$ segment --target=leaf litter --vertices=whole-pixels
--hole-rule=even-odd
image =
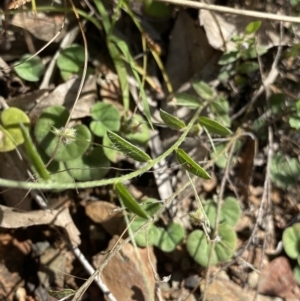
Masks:
[[[238,258],[231,261],[223,273],[218,266],[210,268],[216,278],[209,287],[205,288],[205,269],[198,265],[187,255],[185,243],[177,245],[175,251],[168,254],[155,247],[134,249],[129,243],[109,262],[102,275],[103,280],[117,300],[152,300],[155,289],[155,272],[162,278],[167,274],[172,275],[171,281],[160,285],[162,298],[172,301],[188,293],[184,287],[188,282],[189,276],[201,276],[203,281],[195,283],[188,291],[196,290],[191,300],[206,291],[207,300],[215,300],[221,296],[226,300],[239,300],[240,296],[254,298],[254,291],[258,289],[260,300],[274,300],[263,295],[277,296],[283,298],[298,297],[297,291],[298,287],[291,267],[284,256],[273,259],[271,254],[282,233],[299,209],[297,199],[299,182],[287,189],[273,188],[270,201],[273,205],[273,215],[264,220],[259,231],[253,233],[260,245],[248,247],[248,240],[256,222],[264,192],[263,184],[267,159],[266,154],[268,146],[265,139],[256,133],[260,143],[256,154],[251,140],[251,148],[244,140],[244,146],[236,151],[237,161],[228,174],[216,165],[208,171],[213,180],[210,186],[201,179],[194,183],[201,200],[211,200],[220,192],[222,178],[226,176],[230,179],[224,195],[234,195],[240,200],[244,214],[236,226]],[[27,257],[30,248],[49,253],[49,258],[58,256],[54,267],[41,255],[37,255],[55,275],[55,281],[46,273],[39,276],[39,282],[52,288],[55,284],[60,289],[68,287],[76,290],[80,285],[71,278],[59,277],[65,272],[84,278],[89,277],[71,255],[60,238],[53,234],[63,227],[73,246],[79,246],[96,268],[104,261],[106,255],[97,253],[111,250],[125,227],[122,210],[110,186],[77,191],[46,192],[45,197],[49,205],[59,209],[37,210],[32,193],[20,203],[25,193],[17,194],[9,191],[1,196],[1,215],[0,228],[13,240],[19,228],[30,229],[35,226],[43,232],[46,227],[44,240],[20,243],[15,240],[11,245],[18,245],[19,251]],[[229,99],[229,114],[233,114],[248,101],[249,97],[260,83],[260,74],[254,72],[244,75],[237,74],[224,83],[218,77],[219,68],[218,61],[222,53],[225,39],[227,50],[232,48],[230,38],[237,34],[242,34],[249,20],[239,16],[227,16],[202,10],[198,12],[181,10],[175,14],[174,19],[165,18],[166,31],[156,29],[158,20],[146,16],[142,10],[135,7],[149,31],[163,48],[166,70],[174,89],[197,95],[191,86],[196,78],[210,84],[221,96]],[[63,105],[70,109],[75,98],[79,83],[78,74],[63,83],[54,67],[52,84],[40,93],[36,85],[19,79],[15,80],[12,74],[1,74],[0,81],[4,88],[0,93],[8,105],[23,108],[29,115],[34,124],[44,109],[53,105]],[[112,79],[117,79],[107,54],[103,55],[106,49],[97,46],[106,43],[92,25],[87,23],[90,58],[89,63],[95,71],[88,77],[81,97],[72,116],[75,123],[85,123],[91,115],[92,106],[102,97],[106,102],[115,105],[124,114],[118,81],[103,84],[103,74],[100,70],[112,70]],[[63,21],[63,14],[37,14],[36,19],[20,12],[12,18],[11,25],[23,28],[31,35],[21,39],[17,28],[10,32],[7,39],[12,45],[11,50],[0,55],[8,62],[15,62],[21,58],[20,49],[30,52],[30,42],[37,51],[41,46],[41,41],[50,41],[60,28]],[[129,183],[138,190],[142,200],[147,196],[163,195],[162,203],[188,179],[183,171],[179,170],[174,156],[166,162],[172,188],[168,182],[169,196],[164,195],[160,178],[147,173]],[[192,191],[187,189],[177,196],[158,221],[159,226],[166,227],[175,219],[190,233],[194,227],[186,221],[189,211],[198,209]],[[257,45],[265,45],[269,52],[262,59],[263,73],[267,73],[273,60],[273,51],[280,45],[291,46],[297,39],[297,32],[287,34],[281,39],[276,24],[265,21],[258,33]],[[182,147],[188,155],[198,162],[208,162],[211,149],[209,142],[220,143],[217,139],[206,136],[201,134],[201,142],[194,137],[187,138]],[[116,32],[126,36],[127,43],[138,58],[142,50],[140,44],[140,35],[123,11],[116,25]],[[180,109],[168,106],[167,100],[156,99],[156,92],[146,86],[146,91],[154,104],[151,108],[153,115],[158,114],[156,106],[188,123],[192,112],[189,108]],[[1,292],[1,297],[13,298],[16,282],[20,288],[25,287],[24,279],[10,271],[8,262],[0,272],[1,278],[15,277],[14,284],[1,284],[12,293]],[[280,65],[282,77],[273,82],[270,89],[286,94],[284,87],[288,86],[293,94],[297,96],[298,89],[285,74],[284,66]],[[277,139],[280,135],[289,137],[291,129],[279,122],[288,117],[276,116],[278,124],[265,120],[274,126],[275,142],[271,146],[278,149]],[[164,148],[180,135],[174,130],[159,130],[158,143]],[[114,162],[114,167],[110,169],[109,176],[119,172],[136,168],[131,161],[123,158]],[[67,25],[61,34],[41,56],[46,64],[56,50],[57,44],[69,29]],[[247,130],[257,115],[254,111],[244,113],[244,120],[236,119]],[[164,85],[154,62],[150,59],[151,78]],[[273,240],[267,253],[263,253],[262,245],[268,233]],[[98,300],[99,292],[95,287],[91,287],[87,295],[88,300]],[[28,167],[19,165],[23,173],[11,178],[26,180]],[[71,196],[67,208],[62,207],[59,196]],[[215,117],[217,110],[211,110],[207,107],[205,118]],[[280,274],[289,275],[285,286],[280,286]],[[267,109],[262,101],[257,108],[260,113]],[[280,175],[286,179],[291,176],[285,168]],[[10,177],[6,167],[1,174],[2,178]],[[254,281],[259,277],[258,269],[262,272],[263,282]],[[294,66],[299,63],[296,58],[286,66]],[[26,287],[25,295],[34,295],[33,291]],[[229,157],[229,150],[225,148],[223,160]],[[242,290],[244,286],[251,288],[244,294]],[[14,196],[11,202],[7,196],[8,192]],[[287,31],[291,29],[290,24],[284,24]],[[139,273],[142,265],[145,269],[144,274]],[[64,255],[71,261],[66,265]],[[287,154],[295,157],[295,150]],[[161,166],[154,171],[160,173]],[[277,265],[283,270],[279,274]],[[292,165],[290,170],[298,170]],[[245,126],[245,119],[249,124]],[[132,277],[126,277],[130,273]]]

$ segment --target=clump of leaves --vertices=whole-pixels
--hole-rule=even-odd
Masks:
[[[266,47],[256,45],[256,39],[254,35],[259,29],[261,25],[261,21],[256,21],[248,24],[245,29],[243,34],[239,36],[234,36],[230,39],[236,44],[234,49],[223,53],[218,63],[223,66],[220,71],[219,76],[219,80],[226,81],[230,77],[238,73],[242,75],[250,73],[255,71],[259,69],[259,64],[255,61],[250,60],[256,58],[260,55],[262,55],[267,52]],[[242,80],[241,76],[239,79],[240,83]]]
[[[67,182],[74,181],[74,179],[81,181],[85,181],[99,179],[103,178],[107,173],[111,164],[104,154],[102,148],[98,147],[94,147],[91,143],[92,139],[92,135],[88,128],[84,125],[80,124],[73,127],[65,129],[64,126],[69,116],[68,110],[61,106],[53,106],[44,110],[36,124],[34,131],[35,138],[39,145],[40,149],[40,153],[45,163],[54,155],[54,161],[48,166],[48,170],[51,174],[51,179],[55,181],[62,181],[63,179]]]
[[[220,239],[216,241],[215,247],[212,252],[211,258],[209,258],[210,249],[212,245],[204,231],[200,230],[194,230],[188,235],[187,242],[187,250],[190,255],[196,262],[205,267],[210,263],[211,265],[215,265],[219,262],[224,262],[230,259],[233,255],[236,248],[237,240],[236,234],[233,228],[239,220],[241,214],[241,210],[238,201],[232,197],[227,197],[222,204],[221,210],[221,214],[218,227],[218,236]],[[217,206],[213,201],[209,201],[204,207],[205,213],[212,227],[215,225]]]
[[[139,155],[132,158],[138,161],[145,162],[151,159],[150,157],[138,149],[134,144],[143,145],[147,143],[150,137],[149,128],[141,116],[136,114],[130,118],[124,117],[122,121],[118,107],[108,103],[98,102],[92,107],[91,112],[92,122],[91,120],[90,127],[91,131],[97,136],[103,138],[104,153],[111,162],[117,162],[121,152],[130,157],[135,154],[139,153]]]
[[[148,245],[153,245],[159,248],[165,252],[171,252],[175,250],[176,246],[180,244],[183,240],[185,234],[184,229],[181,225],[177,223],[173,223],[169,224],[166,228],[162,228],[158,227],[152,223],[150,223],[147,228],[138,233],[134,238],[134,239],[138,246],[142,247],[146,247]],[[115,185],[115,188],[120,200],[125,208],[127,208],[132,214],[129,216],[132,218],[134,213],[136,215],[135,219],[130,225],[130,229],[133,233],[137,230],[147,222],[149,218],[153,216],[155,212],[159,210],[161,206],[159,202],[155,199],[148,198],[141,203],[138,203],[131,195],[128,191],[122,184],[119,183]]]
[[[190,94],[180,92],[175,94],[170,104],[176,106],[183,106],[188,107],[192,109],[196,109],[203,106],[203,101],[207,102],[209,112],[210,112],[214,119],[208,118],[205,116],[201,116],[198,121],[200,125],[206,128],[211,134],[215,134],[225,136],[232,132],[228,129],[231,125],[229,114],[230,109],[229,102],[222,96],[217,94],[217,92],[207,84],[201,81],[195,81],[191,84],[193,88],[198,95],[198,97]]]

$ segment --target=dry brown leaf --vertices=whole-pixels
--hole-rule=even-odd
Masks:
[[[24,212],[19,211],[15,209],[0,205],[0,227],[4,228],[13,229],[23,227],[27,227],[35,225],[48,224],[52,224],[64,228],[66,231],[73,246],[78,246],[81,241],[79,236],[80,234],[79,230],[76,227],[69,213],[68,207],[61,210],[56,210],[48,211],[40,210]]]
[[[40,115],[44,109],[50,106],[55,105],[62,105],[69,109],[73,106],[76,96],[78,92],[78,87],[81,79],[72,78],[66,82],[58,86],[48,95],[40,100],[40,101],[29,114],[30,118],[33,124]],[[89,76],[85,83],[82,91],[81,96],[72,114],[72,118],[75,119],[84,118],[82,117],[90,116],[91,106],[95,103],[96,99],[96,82],[94,76]]]
[[[64,19],[64,14],[54,14],[48,15],[44,13],[40,12],[35,14],[30,12],[25,13],[21,12],[22,13],[17,13],[13,15],[11,22],[10,20],[11,25],[12,25],[26,29],[29,32],[36,38],[46,42],[50,41],[61,29],[62,24]],[[61,33],[55,40],[55,42],[59,42],[63,38],[65,33],[67,29],[65,25]]]
[[[104,282],[117,300],[127,301],[136,300],[150,301],[155,300],[154,297],[155,280],[148,258],[148,252],[153,267],[155,268],[156,264],[156,259],[153,252],[153,248],[149,247],[144,249],[137,249],[140,257],[140,262],[134,249],[134,247],[130,244],[126,244],[120,252],[119,252],[112,258],[104,269],[101,277]],[[93,260],[94,267],[97,268],[105,259],[107,255],[96,255]],[[107,250],[111,250],[119,238],[117,235],[110,242]],[[144,281],[142,268],[143,269],[147,284]],[[149,293],[147,287],[149,287]]]
[[[171,34],[170,46],[166,64],[166,70],[169,76],[174,89],[177,90],[181,85],[189,80],[194,75],[203,72],[203,67],[209,64],[209,72],[213,72],[215,65],[213,61],[210,61],[214,56],[216,52],[208,43],[205,33],[202,28],[195,26],[195,22],[189,14],[182,9],[178,14],[175,25]],[[208,80],[206,75],[203,75],[203,80]]]
[[[0,177],[7,179],[22,181],[27,180],[28,176],[26,172],[27,166],[25,161],[21,161],[16,152],[9,152],[5,153],[0,153]],[[17,208],[21,210],[27,211],[31,210],[31,202],[29,197],[25,197],[26,195],[26,191],[19,189],[14,188],[9,190],[3,189],[0,196],[4,199],[7,206]]]
[[[244,16],[236,15],[228,15],[215,13],[213,18],[213,13],[207,10],[200,10],[199,17],[200,25],[204,27],[209,43],[213,48],[224,51],[225,49],[223,39],[224,38],[226,45],[226,49],[230,50],[234,49],[235,43],[231,42],[230,40],[233,35],[241,35],[243,34],[248,23],[255,21],[253,18]],[[265,46],[266,48],[270,48],[274,46],[278,46],[280,41],[279,33],[276,31],[269,21],[264,20],[262,23],[260,28],[257,32],[257,39],[258,37],[257,45]],[[281,43],[285,45],[289,42],[286,35]],[[222,33],[221,36],[220,29]]]
[[[96,223],[100,223],[107,232],[112,236],[117,235],[121,235],[126,226],[122,212],[113,212],[113,210],[120,208],[110,203],[103,201],[96,201],[88,203],[85,207],[85,211],[87,216]]]
[[[238,285],[231,281],[229,281],[221,279],[215,279],[208,287],[206,300],[209,301],[214,301],[218,300],[227,301],[249,301],[254,300],[255,291],[245,291]],[[273,299],[269,297],[260,295],[258,295],[256,300],[259,301],[272,301]],[[202,291],[204,288],[204,281],[201,287]]]

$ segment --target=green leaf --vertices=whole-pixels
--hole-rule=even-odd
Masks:
[[[221,241],[216,243],[213,251],[212,251],[210,264],[213,266],[220,262],[224,262],[230,259],[233,255],[236,248],[237,240],[236,234],[231,227],[225,224],[221,224],[219,227],[219,236],[221,239]],[[208,267],[208,262],[211,245],[211,243],[207,241],[206,237],[203,231],[199,230],[195,230],[188,235],[187,242],[187,250],[191,257],[199,264],[204,267]]]
[[[295,266],[293,270],[293,274],[296,281],[299,286],[300,284],[300,267],[298,262],[298,265]]]
[[[208,173],[199,165],[183,150],[179,148],[176,151],[176,155],[178,160],[184,169],[192,173],[201,178],[206,179],[210,179],[210,177]]]
[[[233,227],[236,225],[240,218],[241,214],[241,210],[240,205],[236,198],[232,197],[227,197],[223,202],[221,209],[221,221],[225,223],[232,227]]]
[[[231,123],[231,121],[229,117],[229,111],[230,109],[228,101],[224,98],[219,96],[216,99],[212,104],[211,102],[211,112],[214,116],[216,121],[226,127],[230,127]]]
[[[14,69],[18,76],[23,79],[31,82],[35,82],[39,81],[45,70],[45,67],[40,57],[36,56],[27,61],[26,60],[32,56],[29,54],[27,54],[22,57],[20,61],[16,62],[16,64],[22,63],[21,64],[14,67]]]
[[[246,74],[251,73],[257,70],[259,70],[259,66],[258,63],[254,62],[245,62],[237,66],[237,72],[240,72],[242,74]]]
[[[215,163],[218,167],[224,169],[226,166],[228,158],[227,157],[225,152],[221,153],[224,149],[227,146],[224,144],[220,144],[215,146],[215,150],[214,151],[210,153],[211,158],[215,160],[216,160]]]
[[[71,289],[64,289],[60,291],[48,290],[47,291],[49,295],[57,299],[60,299],[65,298],[69,296],[71,296],[75,294],[75,291]]]
[[[183,240],[185,233],[183,226],[180,224],[172,222],[165,231],[165,229],[160,229],[161,234],[160,235],[159,240],[156,245],[158,247],[164,252],[172,252],[175,250],[176,246],[180,244]]]
[[[158,228],[154,225],[151,223],[147,229],[141,231],[136,235],[135,235],[134,239],[138,246],[143,248],[149,246],[156,244],[160,236],[160,232]],[[137,230],[147,222],[147,220],[137,217],[132,223],[130,226],[131,230],[134,232]],[[148,242],[147,244],[146,234],[148,238]]]
[[[295,128],[293,129],[299,130],[300,128],[300,115],[294,115],[296,114],[292,115],[289,118],[289,123],[290,127]]]
[[[210,118],[205,117],[201,116],[203,117],[199,117],[199,123],[203,126],[211,133],[219,135],[224,136],[230,135],[232,132],[227,128],[223,126],[218,122],[210,119]]]
[[[47,180],[51,179],[47,169],[46,168],[43,161],[40,156],[31,138],[27,128],[25,127],[23,123],[20,122],[20,127],[22,131],[24,139],[25,139],[25,145],[26,151],[30,161],[33,165],[35,169],[38,173],[43,179]]]
[[[198,108],[202,105],[198,97],[185,93],[175,93],[174,96],[169,104],[175,106],[182,106],[193,109],[197,109]]]
[[[160,116],[161,118],[164,122],[167,125],[171,128],[176,130],[180,130],[186,127],[186,124],[178,118],[166,112],[161,109],[160,110]]]
[[[149,217],[147,213],[141,206],[132,196],[122,183],[118,183],[116,185],[115,183],[115,188],[116,192],[126,208],[131,212],[145,219],[148,219]]]
[[[224,223],[225,224],[220,224],[218,230],[218,234],[221,239],[221,241],[216,244],[215,248],[215,252],[219,262],[225,262],[232,258],[234,254],[237,244],[237,239],[236,232],[228,225]]]
[[[135,62],[130,53],[130,51],[127,44],[121,39],[116,36],[112,35],[109,37],[110,41],[113,41],[123,54],[128,64],[130,65],[132,73],[136,80],[138,84],[140,92],[140,95],[142,99],[143,107],[145,115],[150,126],[152,127],[151,114],[149,105],[143,86],[142,82],[138,73],[136,70],[135,66]],[[125,110],[126,114],[127,110]],[[126,78],[127,80],[127,75]]]
[[[245,30],[245,34],[249,35],[254,33],[259,29],[261,25],[261,21],[253,21],[255,22],[251,22],[246,26]]]
[[[211,244],[207,242],[206,236],[202,230],[195,230],[188,235],[186,246],[189,254],[197,263],[204,267],[208,267],[208,261]],[[210,262],[212,266],[216,265],[218,263],[218,259],[215,252],[212,252],[212,256]]]
[[[147,162],[151,160],[150,156],[137,147],[132,144],[116,134],[112,132],[108,131],[107,130],[107,135],[113,144],[115,149],[123,153],[129,157],[139,162]]]
[[[144,209],[147,213],[148,215],[152,217],[161,207],[162,206],[160,202],[157,201],[159,200],[152,198],[148,198],[142,201],[144,202],[140,203],[142,204]]]
[[[297,259],[300,253],[299,247],[300,243],[300,223],[296,223],[292,225],[294,226],[289,227],[284,230],[282,240],[284,249],[288,256],[293,259]]]
[[[285,189],[292,185],[294,185],[298,181],[300,173],[300,165],[298,159],[294,158],[289,158],[282,153],[278,152],[272,156],[270,171],[271,173],[271,179],[274,183],[274,184],[280,188]]]
[[[27,115],[21,110],[17,108],[11,107],[4,110],[1,114],[0,120],[2,125],[0,125],[0,152],[7,152],[15,149],[19,145],[21,145],[24,141],[24,137],[22,131],[20,127],[20,121],[24,124],[26,128],[29,128],[30,121]]]
[[[213,113],[217,115],[228,115],[230,110],[230,108],[228,100],[221,96],[218,96],[215,101],[211,104],[212,110]]]
[[[97,102],[92,108],[91,111],[91,117],[95,120],[91,122],[90,127],[91,131],[96,135],[102,137],[104,136],[107,130],[114,131],[118,131],[120,128],[120,114],[118,109],[114,106],[110,104],[101,102]]]
[[[104,153],[109,160],[114,163],[116,163],[123,158],[124,158],[124,154],[114,149],[114,145],[108,137],[106,133],[103,139],[103,149]]]
[[[75,75],[81,75],[83,70],[83,67],[85,59],[85,52],[84,47],[81,46],[76,44],[73,44],[61,50],[56,62],[59,69],[62,77],[65,81],[69,79],[70,76]]]
[[[47,168],[47,171],[50,176],[50,180],[51,182],[62,183],[72,183],[75,181],[74,180],[66,169],[64,162],[60,161],[61,162],[53,160]],[[49,158],[41,148],[37,149],[37,150],[44,164],[48,162]],[[35,165],[33,164],[32,163],[31,167],[34,173],[38,175],[38,170],[37,170]],[[49,180],[47,180],[42,177],[38,178],[38,182],[49,182]]]
[[[90,145],[91,141],[91,134],[88,128],[84,125],[77,125],[66,131],[73,133],[73,138],[70,139],[70,135],[64,136],[63,129],[70,113],[62,106],[51,106],[44,110],[36,124],[34,132],[35,137],[39,145],[46,153],[50,158],[55,152],[55,159],[59,161],[66,161],[73,160],[84,154]],[[60,136],[63,137],[58,147],[57,146],[60,139]],[[54,130],[57,134],[53,133]]]
[[[160,2],[149,0],[145,0],[147,1],[143,1],[143,11],[148,17],[158,19],[169,19],[172,15],[173,10],[172,9],[170,6]]]
[[[98,180],[103,178],[108,173],[110,165],[109,161],[104,154],[102,147],[96,147],[91,151],[89,151],[83,155],[71,161],[66,161],[66,165],[70,174],[78,181],[85,181]]]
[[[209,221],[211,227],[214,228],[216,219],[217,207],[216,203],[212,201],[208,201],[204,206],[204,209],[207,217]]]
[[[202,81],[194,81],[192,84],[192,85],[194,89],[200,97],[206,100],[210,100],[214,97],[215,93],[214,91],[209,85]]]
[[[145,121],[141,115],[135,114],[129,119],[125,120],[125,124],[122,128],[122,131],[127,139],[134,144],[143,145],[147,144],[150,138],[150,133],[149,128]]]
[[[239,51],[235,50],[231,51],[223,53],[218,62],[219,65],[227,65],[232,63],[236,61],[240,58],[240,54]]]

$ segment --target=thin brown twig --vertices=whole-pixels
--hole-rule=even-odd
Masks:
[[[299,24],[300,22],[300,17],[296,17],[274,14],[261,12],[249,10],[239,9],[226,7],[217,5],[202,3],[194,1],[184,0],[158,0],[156,1],[182,6],[194,8],[198,9],[202,9],[223,13],[245,16],[261,19],[279,21],[295,23]]]

